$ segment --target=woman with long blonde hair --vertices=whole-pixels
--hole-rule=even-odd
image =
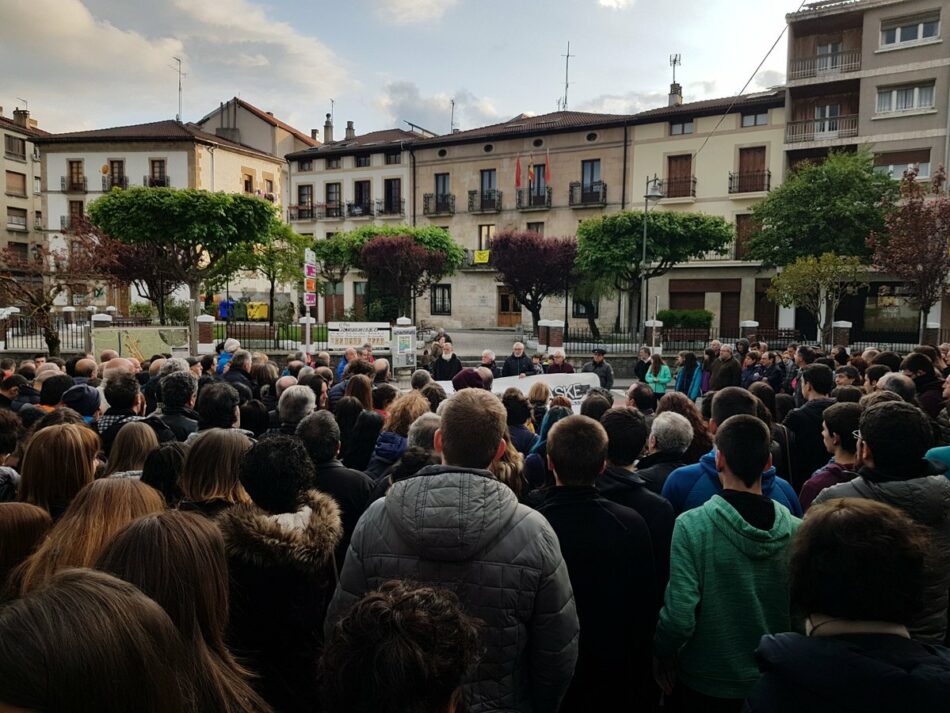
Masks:
[[[79,491],[94,480],[97,465],[96,458],[101,446],[99,436],[87,427],[74,424],[63,424],[48,427],[36,432],[27,444],[20,466],[21,481],[18,492],[18,500],[39,506],[49,512],[54,520],[61,516]]]
[[[94,481],[80,490],[60,520],[54,525],[47,538],[30,558],[11,576],[22,594],[45,583],[56,572],[67,567],[91,567],[112,537],[138,517],[163,511],[165,507],[164,499],[156,490],[136,479],[108,478]]]
[[[183,466],[180,485],[184,497],[180,505],[181,510],[195,511],[212,518],[231,505],[239,503],[251,503],[250,499],[240,482],[239,476],[244,455],[252,446],[251,439],[236,429],[211,428],[204,431],[192,441]]]

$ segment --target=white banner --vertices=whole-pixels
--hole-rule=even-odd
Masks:
[[[551,390],[553,396],[564,396],[571,400],[574,412],[579,413],[581,403],[592,387],[600,387],[599,377],[592,373],[576,373],[572,374],[549,374],[523,377],[505,377],[494,379],[492,386],[492,392],[500,396],[503,392],[512,387],[519,388],[526,396],[532,384],[538,381],[546,383]],[[447,394],[451,394],[455,391],[451,381],[439,381],[438,383],[444,388]]]
[[[366,344],[370,344],[375,352],[389,352],[391,348],[391,324],[382,322],[374,323],[330,322],[327,324],[328,334],[328,351],[335,353],[344,352],[348,347],[358,348]]]

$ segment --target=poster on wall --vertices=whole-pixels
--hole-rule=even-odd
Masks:
[[[328,350],[332,353],[340,353],[351,347],[357,348],[369,343],[375,352],[389,352],[391,348],[392,328],[390,324],[385,322],[329,322],[327,326],[328,334]]]

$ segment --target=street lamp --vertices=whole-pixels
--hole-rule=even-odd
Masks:
[[[658,200],[663,197],[661,182],[655,174],[652,178],[647,177],[646,181],[643,227],[642,250],[642,258],[640,266],[641,277],[640,292],[640,309],[639,342],[642,347],[645,343],[645,324],[647,317],[647,274],[646,270],[647,256],[647,220],[650,200]]]

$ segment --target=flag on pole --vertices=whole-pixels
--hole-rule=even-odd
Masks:
[[[521,169],[520,156],[518,156],[516,165],[515,180],[515,185],[516,189],[521,189]]]
[[[547,150],[545,158],[545,168],[544,181],[546,187],[550,186],[551,182],[551,176],[550,163],[549,150]]]
[[[533,187],[535,179],[535,173],[533,159],[533,155],[529,155],[528,175],[528,179],[529,187]]]

